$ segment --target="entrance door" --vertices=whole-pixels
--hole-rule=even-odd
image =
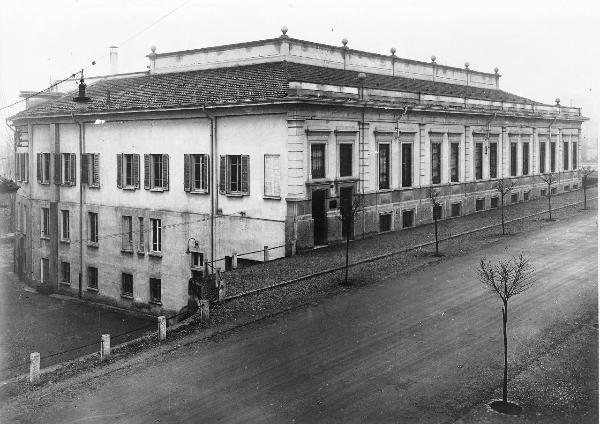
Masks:
[[[320,189],[312,191],[312,217],[314,221],[314,245],[322,245],[327,244],[327,223],[325,203],[327,190]]]
[[[347,222],[344,218],[342,221],[342,237],[345,241],[348,232],[350,235],[350,239],[353,239],[353,235],[354,233],[353,228],[354,224],[354,220],[352,216],[353,196],[353,187],[340,187],[340,210],[343,211],[343,216],[347,216],[351,218]]]

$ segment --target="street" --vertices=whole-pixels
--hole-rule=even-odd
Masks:
[[[595,325],[597,338],[597,215],[587,214],[549,224],[539,231],[501,238],[484,250],[444,260],[409,276],[398,277],[392,269],[386,279],[278,317],[267,319],[205,342],[185,346],[167,355],[83,382],[67,390],[46,392],[44,399],[25,405],[11,405],[0,413],[1,422],[63,423],[76,422],[96,423],[203,422],[252,423],[300,422],[304,423],[395,422],[445,423],[455,421],[471,408],[492,399],[502,380],[502,334],[500,302],[473,277],[480,256],[496,258],[523,253],[530,256],[536,269],[537,283],[528,291],[509,302],[509,378],[531,367],[539,356],[557,349],[578,325]]]

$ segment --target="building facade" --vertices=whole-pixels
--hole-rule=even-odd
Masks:
[[[352,237],[398,230],[432,221],[432,209],[425,192],[431,185],[442,192],[442,219],[499,207],[494,183],[503,177],[517,181],[510,202],[523,202],[544,194],[540,173],[557,173],[556,192],[578,188],[579,134],[583,118],[578,108],[542,104],[499,90],[499,72],[487,73],[423,62],[353,50],[346,46],[329,46],[291,38],[284,34],[274,39],[179,52],[158,53],[152,48],[148,73],[100,79],[86,88],[90,103],[73,103],[73,93],[38,104],[10,118],[17,131],[16,169],[21,188],[17,197],[16,269],[22,277],[66,293],[155,313],[178,310],[187,304],[188,278],[204,269],[206,262],[225,270],[236,256],[239,261],[263,261],[265,245],[270,260],[343,239],[346,231],[339,220],[340,210],[359,197],[361,208],[349,230]]]

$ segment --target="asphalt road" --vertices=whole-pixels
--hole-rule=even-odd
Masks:
[[[120,343],[143,334],[147,329],[140,328],[154,325],[150,321],[115,311],[102,309],[83,303],[77,303],[40,294],[21,283],[13,272],[11,259],[12,253],[11,245],[3,242],[0,246],[0,381],[20,374],[27,373],[29,369],[28,361],[30,352],[39,352],[41,356],[41,366],[44,367],[89,353],[99,351],[101,334],[117,335],[123,333],[128,333],[112,342]],[[77,348],[91,343],[95,344],[78,350]],[[70,351],[64,354],[59,352]]]
[[[509,303],[509,354],[512,374],[531,366],[538,354],[559,346],[564,338],[559,329],[580,323],[581,317],[597,309],[597,224],[595,215],[591,214],[553,223],[540,231],[500,238],[485,250],[439,262],[410,276],[397,277],[391,269],[389,278],[308,307],[250,325],[211,341],[184,346],[172,353],[95,378],[65,390],[45,393],[43,399],[30,398],[31,403],[10,409],[9,421],[38,423],[111,423],[192,422],[263,423],[404,422],[435,423],[453,422],[471,407],[487,402],[502,382],[502,339],[500,303],[475,280],[473,270],[482,254],[492,258],[523,252],[531,256],[537,271],[537,285]]]

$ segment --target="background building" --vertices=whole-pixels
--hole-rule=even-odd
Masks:
[[[432,185],[442,191],[442,218],[458,216],[499,206],[493,181],[509,177],[518,183],[511,202],[525,201],[540,195],[545,186],[537,175],[547,172],[561,173],[556,192],[578,188],[579,136],[583,118],[579,108],[543,104],[499,90],[500,74],[446,66],[399,58],[349,49],[345,40],[340,47],[289,38],[284,27],[279,38],[230,45],[166,53],[149,52],[149,72],[100,77],[87,88],[88,103],[73,103],[74,92],[35,105],[11,118],[18,135],[16,177],[23,184],[17,203],[16,268],[23,277],[70,292],[80,291],[86,297],[157,312],[178,310],[187,303],[187,279],[203,268],[205,260],[225,268],[235,252],[243,260],[263,261],[263,246],[269,246],[270,260],[343,239],[339,210],[359,197],[363,206],[350,230],[353,237],[406,228],[431,221],[433,215],[425,190]]]

